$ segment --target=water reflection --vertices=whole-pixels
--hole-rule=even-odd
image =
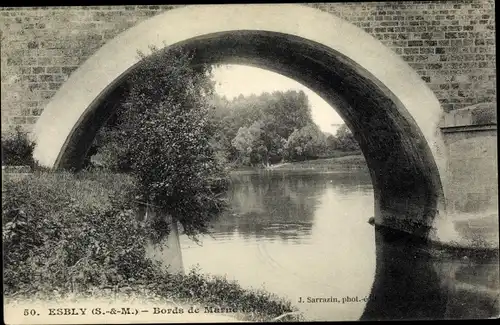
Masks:
[[[446,305],[446,294],[441,289],[440,279],[434,269],[430,259],[430,254],[422,249],[421,245],[413,242],[414,238],[382,228],[376,230],[376,239],[377,255],[375,279],[369,301],[361,318],[363,320],[421,319],[443,318]]]
[[[263,172],[257,173],[240,172],[232,174],[232,183],[228,196],[231,203],[231,209],[222,215],[212,229],[214,234],[221,236],[237,233],[241,235],[244,239],[257,238],[272,240],[293,241],[297,243],[302,239],[310,238],[316,210],[321,206],[321,199],[328,189],[333,189],[341,196],[347,196],[354,191],[364,193],[371,193],[371,184],[367,173],[347,174],[331,174],[276,172]]]
[[[373,229],[366,221],[373,213],[373,197],[369,173],[344,174],[310,173],[283,173],[274,171],[258,173],[240,173],[234,175],[229,196],[232,208],[214,224],[211,237],[203,237],[203,246],[196,246],[185,238],[181,238],[185,268],[198,264],[205,273],[225,275],[229,278],[237,280],[245,287],[262,288],[288,298],[302,310],[311,320],[330,320],[334,319],[355,320],[359,318],[364,308],[364,303],[359,302],[339,305],[298,303],[300,297],[341,297],[350,296],[367,297],[370,292],[375,270],[375,250]]]
[[[498,317],[500,312],[499,297],[499,263],[497,254],[486,256],[477,257],[473,251],[441,249],[403,233],[392,230],[376,227],[376,246],[377,264],[374,283],[370,294],[370,298],[360,320],[398,320],[455,319],[470,319]]]

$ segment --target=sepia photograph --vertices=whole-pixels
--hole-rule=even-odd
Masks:
[[[339,1],[319,3],[165,4],[0,7],[3,292],[4,324],[123,324],[484,319],[500,317],[495,0],[442,0],[438,1]]]

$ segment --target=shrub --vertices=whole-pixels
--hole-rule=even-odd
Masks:
[[[23,166],[27,166],[34,167],[35,163],[32,155],[35,147],[35,143],[29,139],[26,133],[22,131],[18,125],[14,131],[10,133],[2,134],[1,144],[2,148],[2,165]]]

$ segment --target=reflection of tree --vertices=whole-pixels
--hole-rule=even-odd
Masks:
[[[334,174],[330,174],[327,178],[330,183],[340,194],[345,195],[350,195],[348,194],[354,191],[368,193],[372,193],[373,189],[369,172],[366,170],[361,170],[354,173]]]
[[[289,174],[274,172],[263,172],[251,174],[236,174],[232,176],[233,182],[228,195],[232,207],[232,211],[225,213],[213,227],[213,231],[229,233],[237,230],[244,238],[253,237],[262,237],[270,239],[292,240],[310,234],[315,210],[319,203],[320,196],[326,188],[328,182],[324,175],[312,174]]]

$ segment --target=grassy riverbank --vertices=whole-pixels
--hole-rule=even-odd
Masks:
[[[21,305],[31,306],[44,304],[51,307],[69,304],[81,306],[90,303],[91,307],[99,307],[104,309],[108,306],[126,306],[130,308],[148,309],[152,312],[155,307],[163,309],[174,308],[186,315],[156,315],[156,322],[166,321],[173,322],[185,322],[189,316],[188,309],[195,308],[200,310],[200,317],[192,322],[215,321],[231,322],[236,321],[263,322],[280,320],[287,321],[304,321],[303,317],[289,301],[271,293],[258,289],[243,288],[235,281],[229,281],[225,277],[206,275],[194,268],[186,274],[150,273],[150,279],[131,279],[112,285],[89,286],[84,289],[76,290],[70,290],[61,286],[44,289],[24,290],[6,294],[4,304],[7,309]]]
[[[345,155],[340,155],[336,157],[296,162],[288,162],[275,164],[268,167],[261,167],[233,166],[231,169],[232,172],[239,172],[261,170],[291,171],[307,171],[330,172],[340,171],[363,170],[367,168],[366,162],[363,155],[360,153],[354,152],[356,153],[345,153]]]
[[[185,275],[166,273],[155,263],[146,257],[145,244],[152,232],[152,228],[137,217],[132,194],[133,183],[131,177],[101,172],[86,172],[76,175],[65,172],[34,172],[19,179],[9,178],[4,181],[2,208],[2,226],[4,250],[4,297],[21,301],[37,297],[39,301],[54,296],[65,302],[72,297],[91,298],[100,296],[112,299],[117,294],[128,294],[151,299],[167,299],[184,306],[195,304],[237,310],[230,315],[241,320],[268,321],[287,313],[296,311],[291,302],[267,292],[243,288],[236,282],[219,277],[204,275],[196,270]]]
[[[351,155],[347,156],[333,158],[310,160],[301,162],[285,163],[272,166],[268,169],[286,171],[311,170],[318,171],[338,171],[353,170],[362,169],[366,168],[366,163],[362,155]]]

